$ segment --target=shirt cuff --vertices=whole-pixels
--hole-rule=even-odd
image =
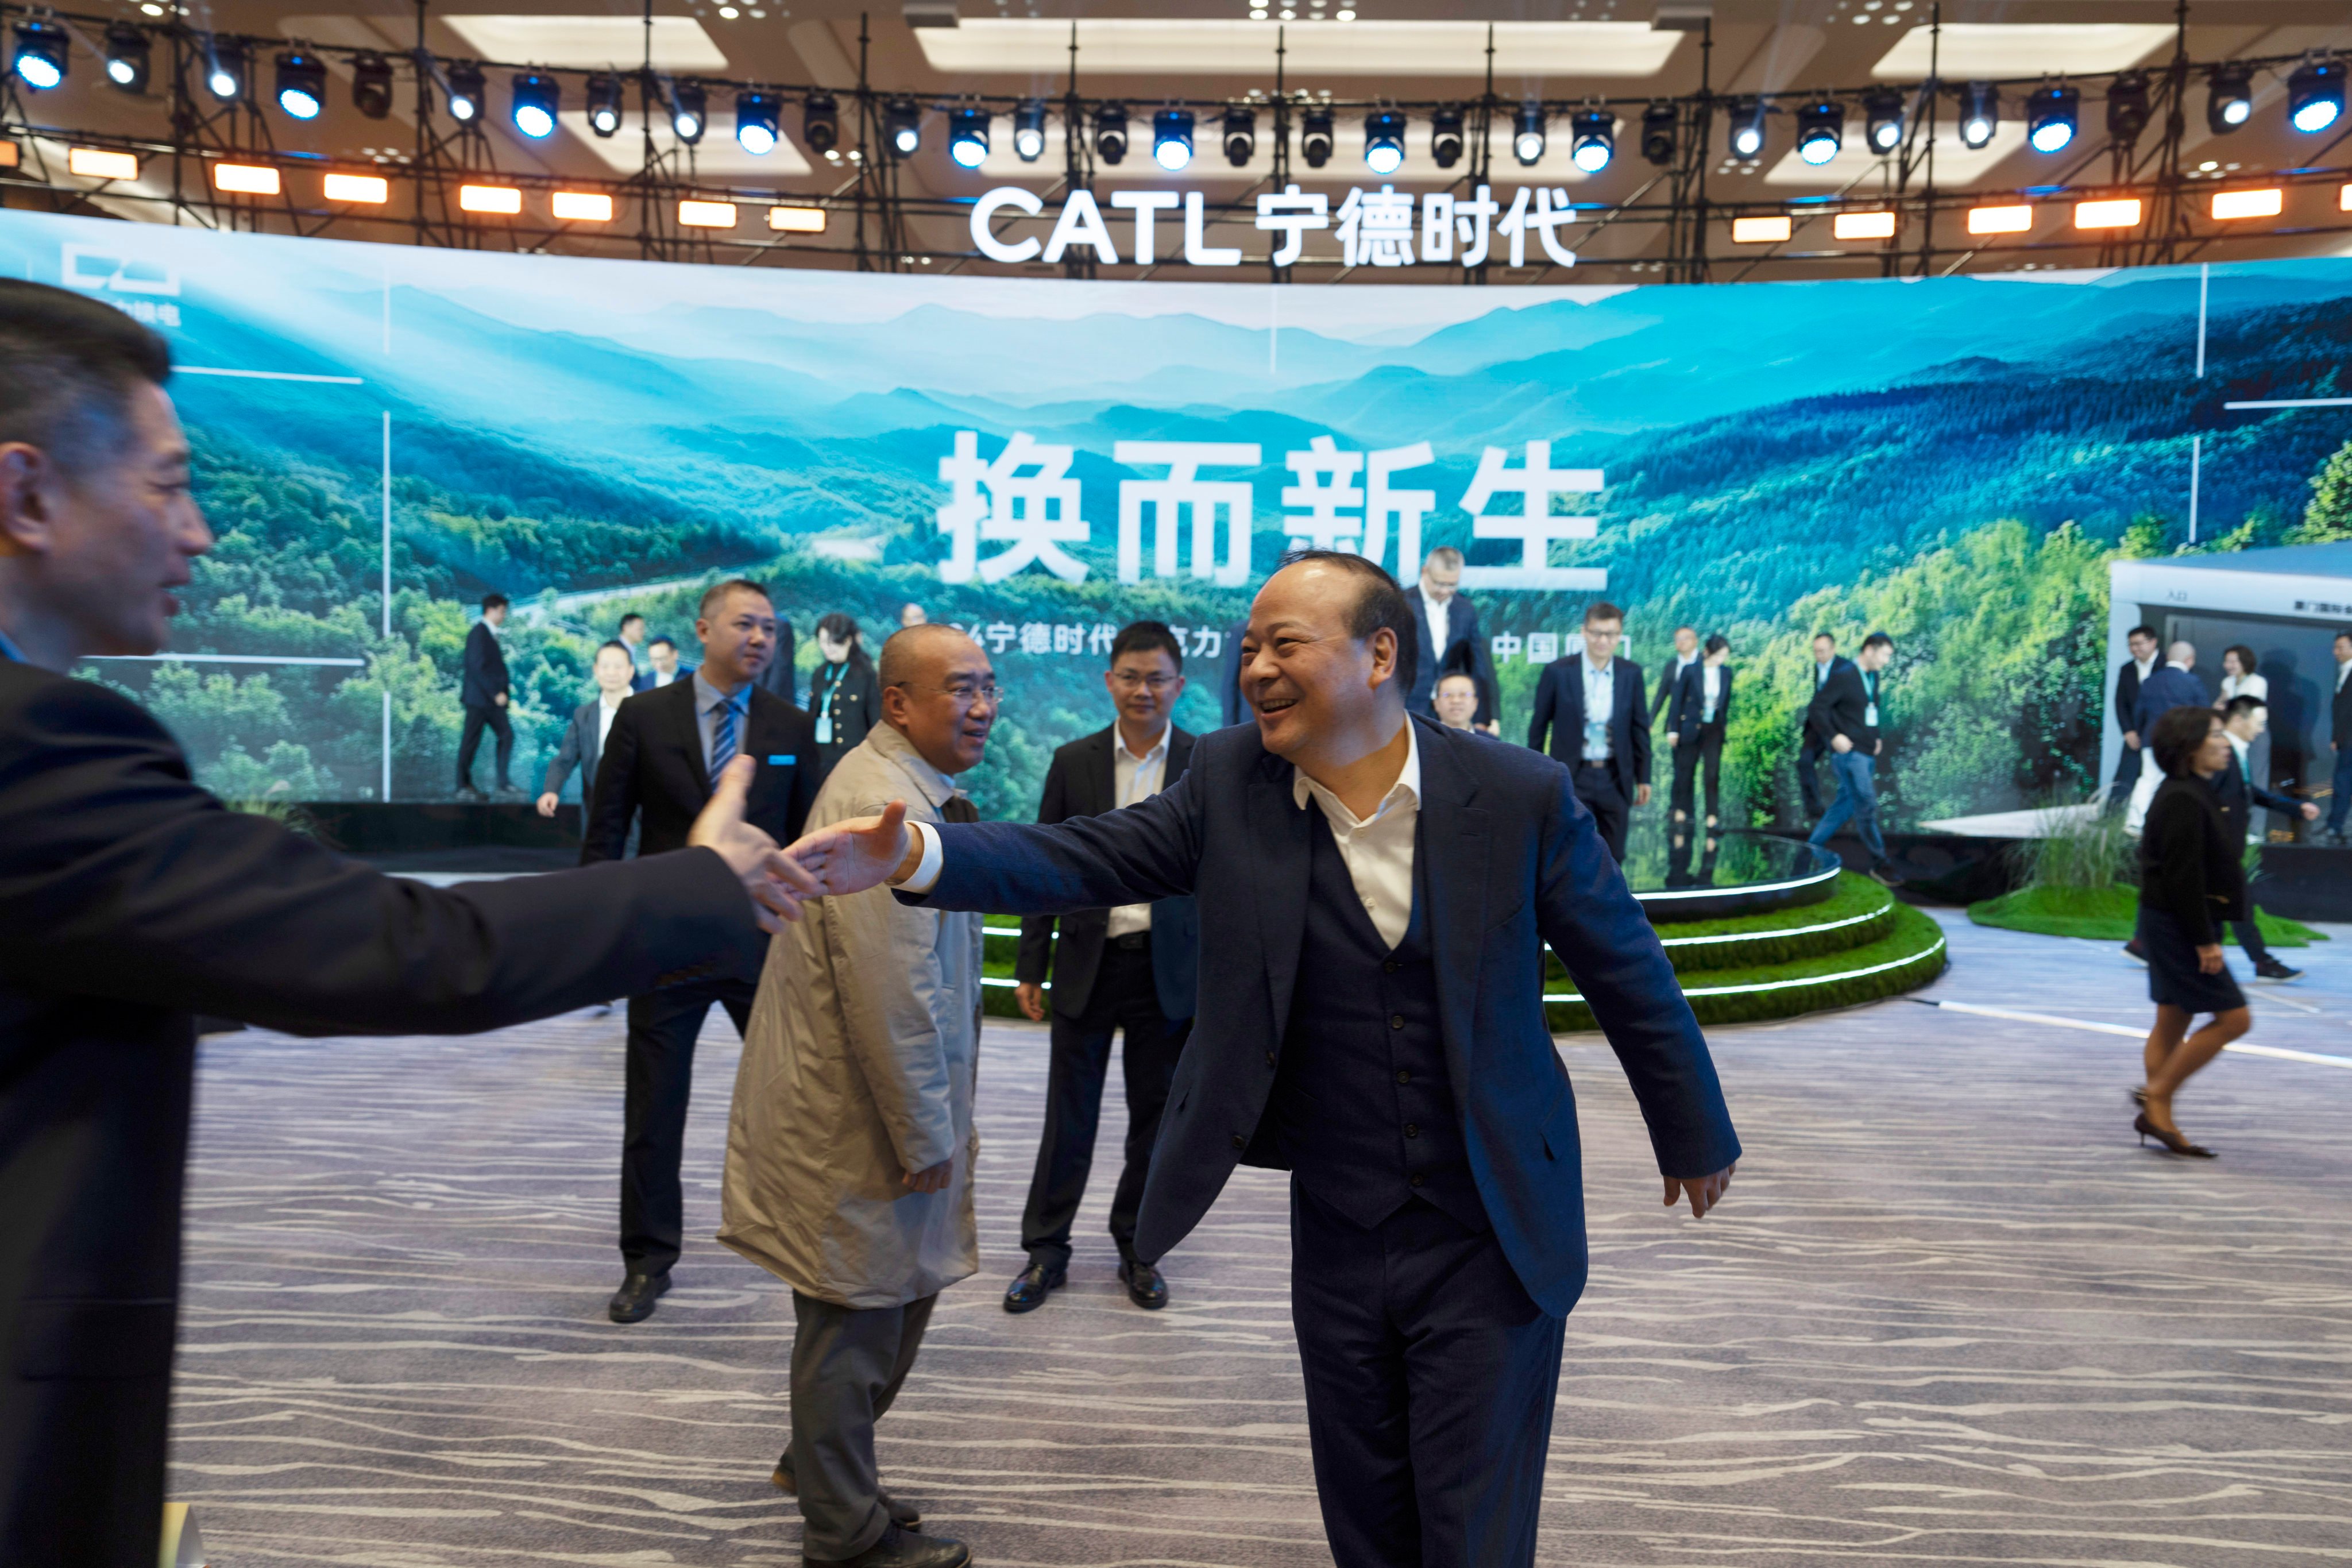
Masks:
[[[916,869],[903,880],[893,880],[889,883],[895,889],[919,895],[928,893],[936,883],[943,868],[943,851],[940,837],[927,823],[911,822],[907,825],[920,845],[920,857]]]

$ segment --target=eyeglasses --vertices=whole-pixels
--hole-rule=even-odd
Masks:
[[[1132,671],[1112,671],[1110,677],[1114,684],[1129,690],[1145,688],[1157,694],[1165,690],[1181,678],[1161,673],[1139,675]]]
[[[992,683],[982,686],[959,683],[943,687],[915,687],[908,685],[904,689],[947,695],[956,706],[968,711],[977,706],[984,705],[1001,710],[1007,698],[1003,689]]]

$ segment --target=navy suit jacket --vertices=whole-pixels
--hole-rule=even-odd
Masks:
[[[2179,707],[2205,707],[2212,699],[2192,673],[2167,663],[2142,680],[2130,727],[2142,736],[2144,745],[2149,741],[2152,725],[2162,714]]]
[[[509,694],[509,672],[497,635],[487,622],[478,621],[469,629],[463,654],[460,698],[462,707],[484,709],[495,707],[497,698]]]
[[[1446,626],[1434,628],[1427,617],[1425,603],[1416,586],[1406,589],[1406,596],[1412,608],[1417,637],[1416,667],[1407,705],[1411,711],[1433,716],[1433,690],[1448,654],[1458,647],[1467,647],[1469,672],[1477,687],[1478,700],[1472,722],[1481,726],[1495,720],[1494,703],[1496,685],[1490,650],[1481,635],[1475,605],[1457,592],[1445,605]]]
[[[1540,755],[1414,718],[1423,776],[1416,865],[1427,893],[1444,1049],[1474,1177],[1499,1243],[1531,1298],[1551,1315],[1570,1312],[1588,1272],[1573,1092],[1543,1012],[1543,946],[1558,952],[1597,1016],[1632,1083],[1663,1172],[1680,1178],[1711,1174],[1731,1165],[1740,1152],[1704,1039],[1660,944],[1562,767]],[[1293,766],[1265,751],[1255,729],[1237,727],[1198,738],[1186,773],[1160,795],[1121,810],[1049,826],[995,823],[942,826],[942,873],[928,895],[899,897],[940,909],[1045,914],[1192,893],[1202,904],[1199,1005],[1153,1153],[1135,1243],[1139,1258],[1161,1258],[1196,1226],[1238,1163],[1279,1166],[1271,1135],[1260,1136],[1297,986],[1308,898],[1311,810],[1295,804]]]
[[[1705,663],[1696,662],[1684,668],[1674,687],[1667,727],[1680,743],[1695,740],[1702,727],[1702,716],[1706,709]],[[1727,662],[1720,667],[1715,724],[1726,727],[1733,706],[1734,669]]]
[[[1544,752],[1549,730],[1550,755],[1574,768],[1582,757],[1584,713],[1583,655],[1580,653],[1551,662],[1542,673],[1534,700],[1528,746]],[[1612,773],[1627,804],[1633,802],[1637,786],[1650,783],[1652,744],[1641,666],[1624,658],[1614,658],[1613,709],[1609,717]]]

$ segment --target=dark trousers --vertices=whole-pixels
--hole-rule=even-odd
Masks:
[[[1316,1201],[1295,1178],[1292,1184],[1294,1325],[1304,1373],[1312,1461],[1332,1556],[1346,1568],[1504,1568],[1532,1563],[1564,1334],[1564,1321],[1547,1315],[1528,1298],[1491,1231],[1475,1234],[1433,1206],[1415,1199],[1369,1230]]]
[[[2121,749],[2117,764],[2108,794],[2106,806],[2111,813],[2122,813],[2127,808],[2130,796],[2141,774],[2146,754],[2144,751],[2126,743]]]
[[[1594,816],[1599,830],[1615,859],[1623,861],[1631,805],[1616,780],[1612,763],[1595,764],[1580,760],[1573,766],[1573,785],[1576,795]]]
[[[511,789],[510,764],[514,742],[512,728],[505,710],[497,706],[480,707],[466,706],[457,767],[458,787],[471,787],[473,767],[485,727],[496,737],[495,757],[498,788]]]
[[[1831,753],[1831,767],[1839,793],[1808,840],[1817,847],[1827,847],[1835,834],[1851,820],[1871,858],[1872,867],[1886,860],[1885,846],[1877,822],[1873,756],[1857,748],[1846,752]]]
[[[1670,800],[1673,820],[1669,856],[1677,870],[1687,868],[1694,818],[1696,815],[1696,787],[1703,774],[1705,800],[1705,832],[1711,836],[1720,823],[1721,763],[1726,727],[1720,723],[1702,726],[1688,742],[1680,742],[1674,747],[1672,791]]]
[[[740,1034],[747,1026],[757,984],[751,981],[730,980],[668,988],[628,1000],[625,1106],[625,1140],[622,1161],[620,1247],[627,1271],[658,1276],[668,1271],[680,1256],[683,1226],[680,1169],[696,1042],[710,1005],[723,1005]]]
[[[896,1308],[854,1309],[793,1291],[796,1329],[792,1356],[790,1459],[803,1526],[803,1557],[825,1563],[854,1558],[878,1542],[890,1521],[880,1505],[874,1426],[893,1405],[916,1359],[937,1297],[925,1297]]]
[[[1797,773],[1804,812],[1809,819],[1816,819],[1823,815],[1825,808],[1821,791],[1818,770],[1821,758],[1830,751],[1826,745],[1807,735],[1801,745],[1797,760]]]
[[[0,1496],[0,1563],[53,1568],[152,1568],[157,1560],[164,1502],[165,1436],[170,1388],[168,1366],[121,1376],[35,1376],[29,1365],[0,1373],[0,1474],[9,1485]],[[103,1315],[85,1321],[105,1325]]]
[[[2250,914],[2247,918],[2233,920],[2229,922],[2231,931],[2250,962],[2257,965],[2269,962],[2271,956],[2255,920]]]
[[[2331,800],[2326,829],[2332,834],[2342,834],[2346,829],[2348,810],[2352,810],[2352,742],[2336,746],[2331,782]]]
[[[1189,1019],[1168,1023],[1160,1010],[1149,946],[1123,947],[1115,940],[1106,945],[1085,1009],[1076,1017],[1051,1015],[1046,1118],[1023,1219],[1023,1244],[1033,1262],[1066,1268],[1072,1255],[1071,1232],[1090,1173],[1113,1032],[1123,1032],[1122,1068],[1129,1117],[1122,1171],[1112,1201],[1109,1229],[1122,1260],[1132,1260],[1135,1228],[1152,1149],[1179,1057],[1192,1024]]]

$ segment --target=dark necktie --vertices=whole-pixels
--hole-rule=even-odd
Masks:
[[[974,802],[967,795],[956,793],[940,807],[942,819],[947,823],[962,824],[973,824],[981,820]]]

